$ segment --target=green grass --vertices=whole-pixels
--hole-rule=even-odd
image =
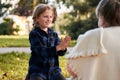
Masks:
[[[0,80],[24,80],[26,73],[27,75],[28,63],[29,60],[30,54],[25,53],[11,52],[12,53],[0,54]],[[29,46],[28,36],[11,36],[13,35],[7,36],[8,35],[4,36],[1,35],[0,38],[0,47],[29,47],[30,45]],[[68,73],[66,69],[66,61],[65,57],[60,57],[60,65],[62,69],[62,72],[65,77],[69,77],[70,75]],[[70,46],[72,46],[77,42],[73,40],[72,42],[71,40]]]
[[[7,36],[9,35],[3,36],[1,34],[0,39],[0,47],[28,47],[31,45],[29,43],[28,36],[12,36],[14,35]],[[71,47],[75,45],[76,44],[76,40],[71,40],[69,47],[70,46]]]
[[[28,36],[15,36],[9,35],[11,36],[5,35],[7,36],[0,36],[0,47],[29,47],[30,46],[28,38]]]
[[[76,40],[71,40],[70,43],[69,47],[71,47],[75,46],[76,42]]]
[[[26,73],[27,75],[28,63],[29,60],[30,54],[25,53],[11,52],[12,53],[0,54],[0,80],[24,80]],[[60,57],[60,65],[62,69],[63,75],[66,77],[70,77],[70,76],[66,70],[66,61],[65,57]]]
[[[26,76],[28,64],[29,54],[24,53],[10,52],[12,53],[0,54],[0,72],[1,76],[0,74],[0,80],[24,80],[25,74]]]

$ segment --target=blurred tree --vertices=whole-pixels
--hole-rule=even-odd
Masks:
[[[33,10],[33,9],[37,4],[42,3],[46,3],[47,5],[48,1],[49,0],[21,0],[18,2],[18,6],[13,10],[14,14],[16,14],[20,16],[30,16],[32,14]]]
[[[13,32],[14,31],[12,27],[14,22],[12,19],[8,18],[4,18],[3,21],[4,22],[0,24],[0,35],[11,35]]]
[[[18,32],[20,29],[18,25],[15,29],[13,26],[14,22],[13,19],[9,18],[4,18],[2,23],[0,25],[0,35],[13,35],[15,33],[13,32],[18,33]]]
[[[65,13],[61,14],[60,14],[56,22],[55,21],[55,26],[58,25],[59,26],[60,32],[61,34],[65,34],[68,35],[66,31],[67,27],[69,27],[69,26],[72,22],[74,18],[71,14],[67,13],[63,14]]]
[[[12,5],[10,3],[6,4],[7,3],[2,3],[1,0],[0,1],[0,17],[4,15],[6,13],[10,6],[11,8]]]
[[[72,5],[74,9],[69,13],[66,14],[65,12],[64,16],[60,19],[62,19],[62,23],[59,19],[58,21],[59,25],[60,26],[62,30],[67,30],[64,32],[66,32],[74,39],[75,39],[79,36],[78,35],[83,33],[90,29],[98,27],[97,26],[97,19],[95,13],[95,9],[97,5],[100,0],[78,0],[70,1],[72,0],[67,0],[64,2],[64,0],[60,0],[62,1],[66,4],[67,8],[68,7]],[[66,21],[67,19],[67,23]],[[68,17],[65,17],[66,16]]]
[[[56,3],[58,3],[57,7],[60,7],[59,3],[61,2],[66,6],[69,8],[71,6],[73,6],[73,10],[69,13],[62,14],[60,18],[59,16],[58,19],[55,25],[54,26],[60,27],[61,31],[63,34],[67,34],[71,36],[74,39],[76,39],[79,34],[81,34],[90,29],[97,27],[97,20],[95,14],[95,9],[97,5],[100,0],[73,0],[75,1],[71,0],[55,0],[56,2],[52,4],[55,6],[56,6]],[[22,16],[28,16],[32,14],[33,9],[37,4],[41,3],[45,3],[45,4],[49,3],[50,0],[20,0],[18,4],[18,7],[15,9],[14,10],[15,14]]]

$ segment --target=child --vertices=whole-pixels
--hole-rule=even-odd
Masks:
[[[67,46],[69,45],[69,40],[70,42],[71,38],[67,36],[68,37],[66,37],[60,41],[57,34],[54,30],[50,29],[51,24],[54,22],[55,22],[57,15],[55,10],[56,9],[51,6],[46,4],[39,4],[34,10],[33,14],[33,18],[34,24],[33,22],[34,29],[30,32],[29,37],[29,39],[31,47],[31,55],[30,59],[29,64],[28,76],[30,80],[65,80],[64,76],[61,74],[61,70],[59,66],[59,56],[61,56],[65,55]]]
[[[101,0],[98,5],[96,11],[97,16],[99,19],[98,24],[99,28],[87,31],[85,34],[79,36],[78,39],[77,44],[67,56],[67,68],[69,73],[73,76],[74,80],[120,80],[120,40],[119,42],[120,38],[120,2],[116,0]]]

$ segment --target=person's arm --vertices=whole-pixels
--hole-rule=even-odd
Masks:
[[[68,63],[66,66],[68,68],[66,68],[69,74],[73,77],[77,77],[77,73],[75,73],[69,65]]]
[[[59,38],[58,39],[58,34],[56,37],[56,44],[57,44],[56,48],[57,54],[61,56],[65,54],[67,50],[67,48],[69,45],[71,38],[71,37],[67,36],[63,39],[61,39],[61,42]]]
[[[95,56],[103,54],[106,54],[107,52],[107,51],[103,43],[103,31],[101,31],[101,28],[97,28],[97,29],[90,30],[86,32],[86,33],[81,36],[80,35],[77,41],[77,43],[72,49],[66,57],[66,58],[70,58],[83,57],[91,56]]]
[[[58,34],[56,37],[56,41],[54,46],[50,47],[48,47],[44,46],[40,40],[40,37],[37,32],[33,31],[32,31],[29,36],[30,46],[31,44],[32,55],[40,55],[46,57],[47,56],[51,56],[60,55],[61,56],[65,54],[66,52],[66,47],[68,44],[67,42],[65,45],[65,41],[68,39],[64,39],[64,41],[60,42],[59,41]]]

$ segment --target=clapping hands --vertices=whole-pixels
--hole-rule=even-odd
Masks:
[[[68,47],[70,43],[71,37],[67,36],[66,37],[61,39],[61,41],[59,45],[57,45],[56,49],[58,50],[56,51],[64,50]]]

